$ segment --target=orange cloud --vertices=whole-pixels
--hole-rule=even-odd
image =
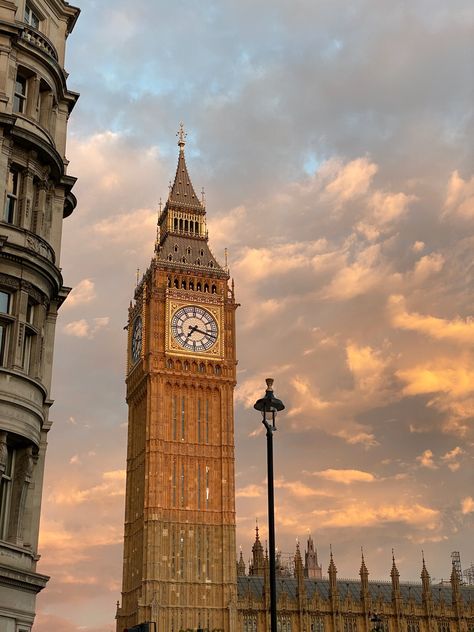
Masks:
[[[473,498],[469,496],[469,497],[464,498],[461,503],[461,510],[463,514],[473,513],[474,511],[474,498]]]
[[[469,180],[465,180],[460,176],[457,170],[452,173],[449,183],[444,206],[445,212],[455,214],[465,219],[472,219],[474,216],[474,176]]]
[[[406,308],[406,302],[403,296],[397,295],[393,295],[389,297],[388,306],[391,317],[392,325],[398,328],[408,330],[419,332],[439,340],[446,340],[457,343],[464,344],[474,344],[474,319],[470,318],[464,319],[458,318],[450,320],[432,316],[425,316],[415,312],[409,313]]]
[[[430,449],[426,449],[420,456],[416,457],[416,459],[420,464],[420,466],[430,469],[437,469],[438,466],[434,463],[433,458],[433,453]]]
[[[330,481],[341,483],[348,485],[357,482],[374,482],[376,479],[374,475],[368,472],[358,470],[344,469],[328,469],[319,471],[312,472],[312,475],[320,477]]]
[[[410,368],[398,370],[396,373],[397,377],[406,383],[403,389],[403,393],[407,395],[415,395],[442,392],[447,393],[454,397],[462,397],[474,392],[474,367],[470,359],[465,357],[451,359],[444,358]]]
[[[79,505],[86,502],[94,501],[119,496],[123,496],[125,492],[125,480],[126,474],[125,470],[115,470],[117,471],[106,472],[102,473],[103,482],[88,489],[73,489],[68,482],[65,489],[59,488],[55,489],[48,497],[48,501],[60,505]]]
[[[320,169],[320,175],[324,177],[333,173],[335,177],[325,187],[325,191],[333,197],[336,203],[342,203],[365,194],[368,190],[374,177],[378,170],[378,166],[374,163],[370,162],[368,158],[358,158],[344,165],[337,161],[329,161]]]
[[[75,337],[93,339],[98,332],[109,324],[110,318],[108,317],[98,317],[90,320],[82,319],[68,323],[63,328],[63,332],[67,335]]]
[[[263,496],[265,492],[264,488],[261,486],[253,484],[250,484],[245,487],[236,490],[236,497],[243,498],[258,498]]]
[[[321,522],[321,526],[334,527],[366,527],[399,522],[430,530],[437,528],[439,524],[439,511],[418,504],[402,505],[381,505],[377,507],[371,507],[362,503],[358,503],[337,510],[317,510],[313,512]]]
[[[387,365],[387,361],[382,358],[380,351],[375,350],[369,346],[360,346],[355,343],[348,343],[346,348],[347,362],[349,368],[354,376],[358,388],[362,391],[371,394],[376,390],[380,390],[384,380],[383,371]]]
[[[86,278],[80,281],[73,289],[68,296],[64,304],[63,309],[65,307],[69,308],[88,303],[92,301],[96,298],[95,285],[91,279]]]

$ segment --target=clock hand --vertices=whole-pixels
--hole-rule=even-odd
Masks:
[[[200,331],[197,328],[197,326],[190,326],[188,333],[186,337],[185,342],[186,342],[190,335],[196,331]]]
[[[215,339],[218,337],[216,335],[210,332],[201,330],[196,326],[192,328],[194,331],[202,334]]]

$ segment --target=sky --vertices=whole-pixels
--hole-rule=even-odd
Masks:
[[[112,632],[121,585],[127,411],[125,401],[126,318],[137,277],[146,270],[152,258],[160,196],[165,201],[178,158],[176,132],[182,120],[187,130],[186,158],[195,190],[205,187],[211,250],[222,263],[226,247],[237,297],[238,384],[235,393],[237,539],[247,562],[258,518],[262,540],[267,539],[265,439],[253,402],[263,395],[266,376],[275,378],[275,394],[285,402],[275,437],[276,535],[278,549],[290,554],[311,532],[325,573],[331,544],[340,577],[357,578],[362,546],[371,579],[388,580],[393,547],[402,580],[419,580],[423,552],[434,583],[450,576],[450,551],[460,551],[464,569],[474,560],[474,315],[473,311],[474,135],[474,7],[470,0],[253,0],[133,0],[82,0],[81,16],[67,43],[68,87],[82,94],[70,120],[67,152],[79,206],[64,223],[61,263],[65,284],[74,288],[60,312],[57,327],[50,431],[43,499],[39,571],[52,577],[40,597],[34,632]]]

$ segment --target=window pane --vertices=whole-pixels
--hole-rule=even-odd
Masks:
[[[4,313],[9,313],[10,303],[10,294],[6,292],[0,291],[0,311]]]
[[[5,345],[6,331],[6,327],[2,324],[0,322],[0,366],[4,366]]]

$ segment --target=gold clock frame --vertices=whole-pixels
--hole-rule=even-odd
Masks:
[[[223,306],[218,304],[188,300],[169,298],[167,302],[166,317],[166,332],[165,351],[170,354],[175,355],[182,355],[199,358],[223,360],[224,354],[223,317]],[[196,306],[206,310],[211,314],[217,323],[218,327],[218,338],[215,344],[209,350],[198,353],[184,348],[173,338],[171,331],[171,325],[172,319],[175,313],[182,308],[189,306]]]

